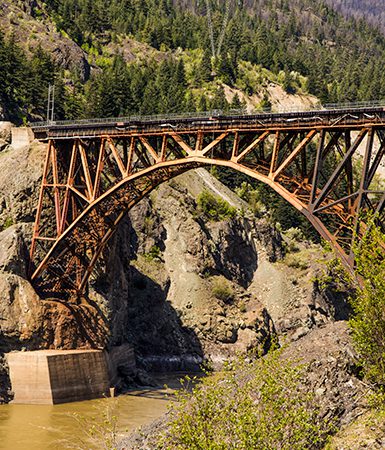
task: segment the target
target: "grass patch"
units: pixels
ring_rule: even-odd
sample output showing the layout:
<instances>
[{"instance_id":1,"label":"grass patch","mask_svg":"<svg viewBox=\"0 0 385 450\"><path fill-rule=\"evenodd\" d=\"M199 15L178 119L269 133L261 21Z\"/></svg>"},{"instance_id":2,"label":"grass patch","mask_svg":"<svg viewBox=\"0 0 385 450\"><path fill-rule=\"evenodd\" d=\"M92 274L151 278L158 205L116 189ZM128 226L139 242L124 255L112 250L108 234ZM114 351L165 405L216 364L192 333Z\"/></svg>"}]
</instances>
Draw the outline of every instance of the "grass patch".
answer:
<instances>
[{"instance_id":1,"label":"grass patch","mask_svg":"<svg viewBox=\"0 0 385 450\"><path fill-rule=\"evenodd\" d=\"M10 217L7 217L4 222L2 226L0 226L0 231L3 231L15 224L14 220Z\"/></svg>"},{"instance_id":2,"label":"grass patch","mask_svg":"<svg viewBox=\"0 0 385 450\"><path fill-rule=\"evenodd\" d=\"M234 300L235 294L234 290L230 282L223 276L215 277L212 283L212 293L214 297L227 303L228 303Z\"/></svg>"},{"instance_id":3,"label":"grass patch","mask_svg":"<svg viewBox=\"0 0 385 450\"><path fill-rule=\"evenodd\" d=\"M310 266L308 258L308 255L305 254L301 252L297 252L299 253L289 254L285 257L284 262L288 267L301 270L305 270L309 268Z\"/></svg>"},{"instance_id":4,"label":"grass patch","mask_svg":"<svg viewBox=\"0 0 385 450\"><path fill-rule=\"evenodd\" d=\"M155 245L153 246L152 246L148 253L144 254L144 256L147 260L152 261L156 259L161 259L161 253L162 253L159 247Z\"/></svg>"}]
</instances>

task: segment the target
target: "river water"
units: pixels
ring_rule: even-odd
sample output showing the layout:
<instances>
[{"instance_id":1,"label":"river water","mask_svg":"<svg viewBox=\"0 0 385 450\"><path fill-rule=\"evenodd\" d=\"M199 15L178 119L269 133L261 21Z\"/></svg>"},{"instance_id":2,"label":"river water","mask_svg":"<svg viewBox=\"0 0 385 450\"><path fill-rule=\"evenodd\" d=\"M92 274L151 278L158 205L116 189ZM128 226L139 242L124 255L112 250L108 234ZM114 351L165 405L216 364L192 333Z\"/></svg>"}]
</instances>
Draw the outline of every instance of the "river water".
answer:
<instances>
[{"instance_id":1,"label":"river water","mask_svg":"<svg viewBox=\"0 0 385 450\"><path fill-rule=\"evenodd\" d=\"M56 450L81 448L85 450L98 449L102 448L97 436L91 439L88 434L94 425L97 435L100 431L102 440L108 433L108 428L113 426L115 420L110 416L117 416L116 425L119 437L126 434L141 426L151 422L165 413L176 389L180 388L181 374L166 374L168 375L156 376L156 380L160 385L167 384L167 388L136 390L116 397L56 405L20 405L14 404L0 405L0 450ZM105 424L100 426L106 415L110 417Z\"/></svg>"}]
</instances>

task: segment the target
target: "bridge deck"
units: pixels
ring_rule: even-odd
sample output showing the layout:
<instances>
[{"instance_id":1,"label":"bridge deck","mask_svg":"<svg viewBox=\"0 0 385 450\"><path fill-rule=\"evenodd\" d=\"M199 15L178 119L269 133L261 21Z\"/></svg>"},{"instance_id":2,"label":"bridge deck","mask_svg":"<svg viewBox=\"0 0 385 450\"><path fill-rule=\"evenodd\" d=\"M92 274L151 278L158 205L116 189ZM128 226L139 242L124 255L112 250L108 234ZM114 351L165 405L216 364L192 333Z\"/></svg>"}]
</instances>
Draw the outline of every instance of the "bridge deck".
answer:
<instances>
[{"instance_id":1,"label":"bridge deck","mask_svg":"<svg viewBox=\"0 0 385 450\"><path fill-rule=\"evenodd\" d=\"M114 136L125 136L135 134L174 132L180 133L201 130L223 131L236 128L240 130L269 128L274 129L341 128L356 128L366 124L373 126L385 124L385 102L372 105L351 105L330 107L301 111L268 112L264 111L250 114L234 111L227 112L217 111L189 114L177 114L165 116L137 116L117 118L94 119L74 121L61 121L36 123L31 125L36 137L41 140L75 138L73 137L92 138L105 135Z\"/></svg>"}]
</instances>

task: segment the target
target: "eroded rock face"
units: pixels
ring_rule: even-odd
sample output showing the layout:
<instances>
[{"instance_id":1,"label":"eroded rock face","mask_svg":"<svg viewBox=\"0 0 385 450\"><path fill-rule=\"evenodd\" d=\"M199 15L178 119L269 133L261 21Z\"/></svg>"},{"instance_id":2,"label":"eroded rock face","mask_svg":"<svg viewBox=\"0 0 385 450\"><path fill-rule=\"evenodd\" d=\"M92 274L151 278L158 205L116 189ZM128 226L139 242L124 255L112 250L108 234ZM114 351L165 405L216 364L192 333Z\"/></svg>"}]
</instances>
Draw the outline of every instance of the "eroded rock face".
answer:
<instances>
[{"instance_id":1,"label":"eroded rock face","mask_svg":"<svg viewBox=\"0 0 385 450\"><path fill-rule=\"evenodd\" d=\"M12 122L0 121L0 140L6 144L10 144L11 142L12 134L11 136L12 130Z\"/></svg>"},{"instance_id":2,"label":"eroded rock face","mask_svg":"<svg viewBox=\"0 0 385 450\"><path fill-rule=\"evenodd\" d=\"M0 154L0 230L13 224L26 222L31 224L33 223L39 194L44 158L46 150L45 145L38 144L34 143L29 147L18 149L11 149L8 151Z\"/></svg>"},{"instance_id":3,"label":"eroded rock face","mask_svg":"<svg viewBox=\"0 0 385 450\"><path fill-rule=\"evenodd\" d=\"M37 295L28 281L17 275L8 273L0 273L0 306L1 328L2 338L7 342L9 347L13 347L17 348L26 345L30 348L40 344L40 339L37 334L43 321L43 310L41 302ZM36 338L36 343L32 342Z\"/></svg>"},{"instance_id":4,"label":"eroded rock face","mask_svg":"<svg viewBox=\"0 0 385 450\"><path fill-rule=\"evenodd\" d=\"M129 220L124 224L109 251L106 278L99 278L94 285L96 290L101 288L103 297L114 300L115 308L111 317L124 316L121 305L127 301L127 323L118 332L116 319L114 323L113 341L118 343L122 338L121 332L135 347L144 362L149 361L159 369L156 360L165 359L202 361L206 357L212 359L215 365L219 365L236 350L242 352L258 345L263 351L275 330L268 313L251 293L246 296L253 301L249 314L254 314L254 320L247 320L239 310L239 305L245 303L240 297L250 283L258 264L258 243L251 231L262 224L269 229L263 221L259 224L253 219L239 218L215 223L207 221L198 210L195 199L187 190L192 177L195 185L200 182L197 176L188 174L161 186L151 198L145 199L129 213ZM228 286L232 294L228 301L216 297L213 293L213 285L218 282ZM273 254L280 241L272 243L266 238L265 254Z\"/></svg>"},{"instance_id":5,"label":"eroded rock face","mask_svg":"<svg viewBox=\"0 0 385 450\"><path fill-rule=\"evenodd\" d=\"M315 329L306 336L290 344L283 352L283 358L291 358L307 365L306 389L315 394L320 408L322 417L335 418L336 426L346 425L351 422L362 413L367 405L367 399L365 395L367 388L359 377L359 371L357 367L357 359L350 336L350 331L346 322L338 321Z\"/></svg>"},{"instance_id":6,"label":"eroded rock face","mask_svg":"<svg viewBox=\"0 0 385 450\"><path fill-rule=\"evenodd\" d=\"M41 348L87 348L104 347L108 338L108 331L105 327L102 312L91 304L69 305L54 301L42 301L36 293L28 280L28 255L29 241L24 240L30 232L30 224L20 224L9 227L0 234L0 327L4 350L18 349L25 347L31 350Z\"/></svg>"},{"instance_id":7,"label":"eroded rock face","mask_svg":"<svg viewBox=\"0 0 385 450\"><path fill-rule=\"evenodd\" d=\"M17 225L14 225L6 229L0 233L0 272L6 272L19 275L25 278L27 277L28 246L25 240L29 233L29 226L26 224L21 224Z\"/></svg>"}]
</instances>

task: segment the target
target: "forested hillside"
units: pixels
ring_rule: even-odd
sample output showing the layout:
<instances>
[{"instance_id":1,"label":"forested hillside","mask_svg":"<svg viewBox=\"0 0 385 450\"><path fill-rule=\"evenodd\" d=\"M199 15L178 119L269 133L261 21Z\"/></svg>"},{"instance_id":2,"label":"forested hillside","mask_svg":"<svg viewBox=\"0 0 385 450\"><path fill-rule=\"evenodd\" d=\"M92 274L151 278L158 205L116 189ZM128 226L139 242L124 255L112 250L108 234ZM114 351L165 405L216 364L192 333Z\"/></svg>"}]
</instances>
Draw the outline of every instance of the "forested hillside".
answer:
<instances>
[{"instance_id":1,"label":"forested hillside","mask_svg":"<svg viewBox=\"0 0 385 450\"><path fill-rule=\"evenodd\" d=\"M55 80L57 87L56 118L72 118L107 115L146 114L228 107L223 90L224 85L237 88L249 95L259 94L262 108L270 105L265 91L267 83L272 80L282 85L287 92L301 92L314 94L323 102L339 102L378 99L385 97L385 74L382 67L385 56L385 37L365 23L346 19L322 2L311 0L248 0L233 2L227 23L220 55L214 58L211 54L206 2L199 0L182 1L128 0L70 0L24 1L20 0L15 3L19 9L8 13L6 1L0 14L0 23L7 24L6 43L1 45L0 65L8 69L1 74L0 97L6 115L15 121L44 117L47 85ZM48 46L48 39L43 39L31 54L31 43L40 37L33 31L27 39L18 38L18 31L29 15L37 23L55 27L61 36L71 39L86 56L91 67L91 75L81 73L72 65L63 67L63 63ZM216 41L226 13L223 1L212 0L212 19ZM134 58L127 58L127 49L131 49L135 42L141 42L141 56ZM231 107L243 107L237 96Z\"/></svg>"},{"instance_id":2,"label":"forested hillside","mask_svg":"<svg viewBox=\"0 0 385 450\"><path fill-rule=\"evenodd\" d=\"M368 22L378 27L385 32L385 5L383 0L327 0L330 6L341 12L345 15L349 17L351 16L358 19L363 18Z\"/></svg>"}]
</instances>

